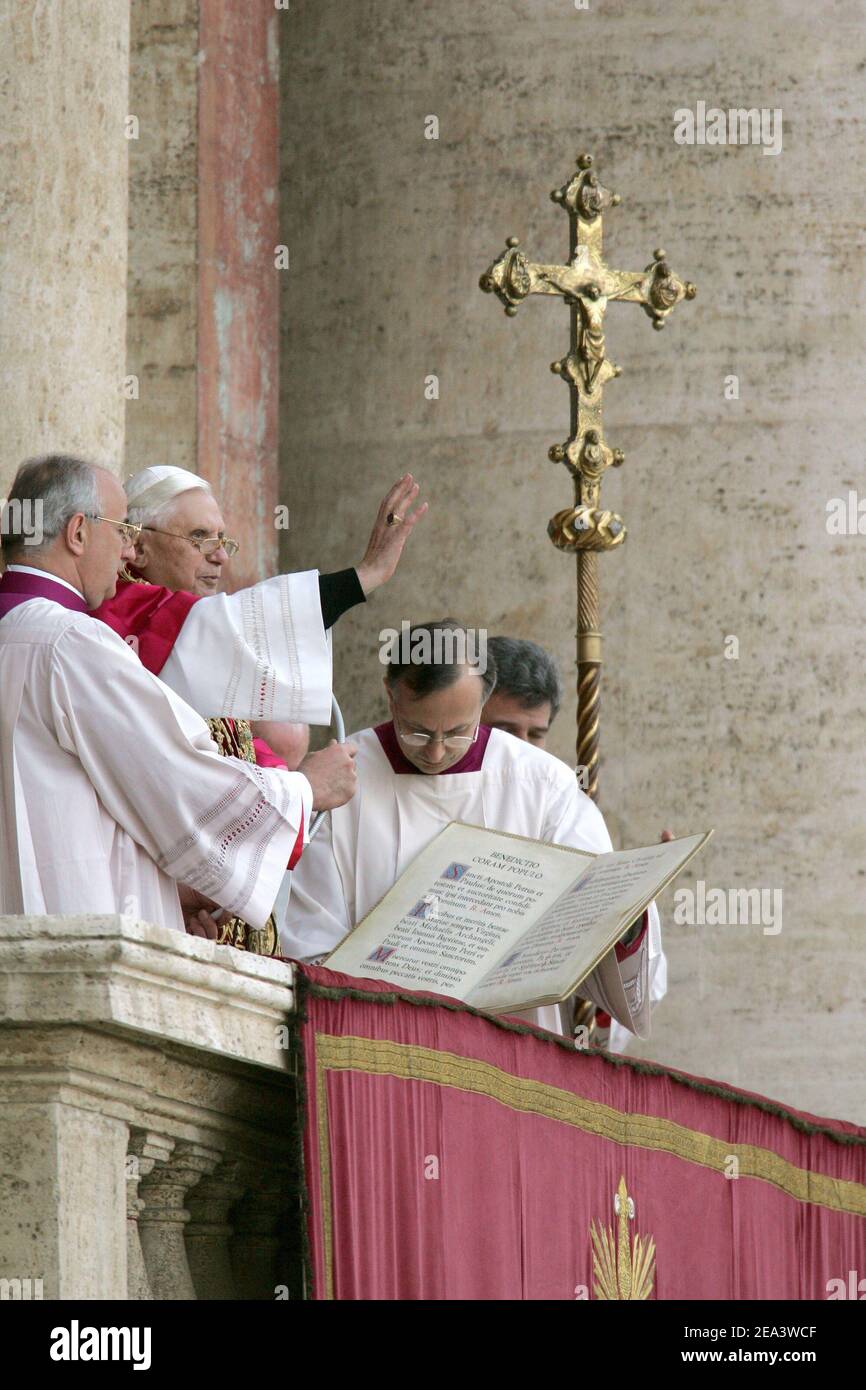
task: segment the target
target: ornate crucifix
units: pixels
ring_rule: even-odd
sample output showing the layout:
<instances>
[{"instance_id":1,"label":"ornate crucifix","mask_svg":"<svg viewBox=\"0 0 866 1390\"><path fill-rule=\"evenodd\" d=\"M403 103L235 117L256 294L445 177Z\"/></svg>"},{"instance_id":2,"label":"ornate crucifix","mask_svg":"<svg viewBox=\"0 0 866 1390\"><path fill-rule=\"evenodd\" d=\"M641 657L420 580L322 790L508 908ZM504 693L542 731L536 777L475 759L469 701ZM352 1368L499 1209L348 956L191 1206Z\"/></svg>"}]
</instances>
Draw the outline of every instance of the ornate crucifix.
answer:
<instances>
[{"instance_id":1,"label":"ornate crucifix","mask_svg":"<svg viewBox=\"0 0 866 1390\"><path fill-rule=\"evenodd\" d=\"M608 448L602 431L602 394L605 383L622 371L605 356L604 315L609 300L626 300L640 304L659 330L679 300L695 298L696 286L673 275L663 250L655 250L652 263L642 272L612 271L602 259L603 212L621 199L599 183L589 153L577 159L577 174L550 196L569 213L570 249L568 265L530 263L511 236L504 252L481 277L480 285L485 292L495 292L511 317L528 294L561 295L570 308L571 342L568 356L551 364L551 370L569 384L571 408L570 439L549 449L550 460L564 463L575 480L575 506L560 510L548 523L548 534L556 547L577 554L578 774L589 795L596 799L598 788L601 635L599 625L597 554L622 544L627 530L620 516L600 508L600 487L604 471L625 461L622 451Z\"/></svg>"}]
</instances>

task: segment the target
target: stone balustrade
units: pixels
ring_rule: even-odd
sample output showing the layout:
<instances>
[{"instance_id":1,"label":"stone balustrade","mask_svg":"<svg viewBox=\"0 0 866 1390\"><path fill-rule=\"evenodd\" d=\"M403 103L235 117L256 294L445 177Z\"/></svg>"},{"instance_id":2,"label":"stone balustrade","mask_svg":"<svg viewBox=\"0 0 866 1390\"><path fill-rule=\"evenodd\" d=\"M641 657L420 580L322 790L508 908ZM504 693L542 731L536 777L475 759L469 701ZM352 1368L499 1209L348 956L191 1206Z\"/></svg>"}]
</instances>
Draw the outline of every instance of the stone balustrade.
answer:
<instances>
[{"instance_id":1,"label":"stone balustrade","mask_svg":"<svg viewBox=\"0 0 866 1390\"><path fill-rule=\"evenodd\" d=\"M293 1003L291 967L119 916L81 917L0 917L0 1297L42 1296L47 1299L269 1299L301 1296L298 1196L290 1173L297 1114L287 1026Z\"/></svg>"}]
</instances>

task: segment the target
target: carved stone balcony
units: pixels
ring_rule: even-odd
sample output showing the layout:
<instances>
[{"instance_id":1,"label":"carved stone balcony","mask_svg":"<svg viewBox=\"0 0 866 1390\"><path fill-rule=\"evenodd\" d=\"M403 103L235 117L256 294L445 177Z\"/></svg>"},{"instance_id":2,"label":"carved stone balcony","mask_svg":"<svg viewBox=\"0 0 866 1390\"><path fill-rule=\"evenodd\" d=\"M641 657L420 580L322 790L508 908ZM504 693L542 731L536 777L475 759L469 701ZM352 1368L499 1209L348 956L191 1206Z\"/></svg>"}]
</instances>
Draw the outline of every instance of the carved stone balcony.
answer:
<instances>
[{"instance_id":1,"label":"carved stone balcony","mask_svg":"<svg viewBox=\"0 0 866 1390\"><path fill-rule=\"evenodd\" d=\"M291 1167L295 1141L295 1091L287 1028L293 1002L291 966L117 916L0 918L0 1280L5 1290L39 1289L45 1299L270 1299L300 1296L299 1209Z\"/></svg>"}]
</instances>

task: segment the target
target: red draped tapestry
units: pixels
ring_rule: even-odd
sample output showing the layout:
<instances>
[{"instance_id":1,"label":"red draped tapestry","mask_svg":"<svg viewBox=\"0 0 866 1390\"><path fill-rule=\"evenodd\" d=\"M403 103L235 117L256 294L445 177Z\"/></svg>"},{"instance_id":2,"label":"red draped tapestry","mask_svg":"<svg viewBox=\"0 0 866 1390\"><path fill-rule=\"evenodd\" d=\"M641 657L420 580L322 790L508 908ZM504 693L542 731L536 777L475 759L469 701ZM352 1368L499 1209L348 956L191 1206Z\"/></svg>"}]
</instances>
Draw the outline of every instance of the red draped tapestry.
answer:
<instances>
[{"instance_id":1,"label":"red draped tapestry","mask_svg":"<svg viewBox=\"0 0 866 1390\"><path fill-rule=\"evenodd\" d=\"M394 992L378 981L356 980L323 968L298 967L298 1045L312 1296L319 1299L826 1299L866 1295L866 1224L866 1129L810 1116L729 1086L637 1060L574 1050L552 1036L522 1023L498 1022L437 996Z\"/></svg>"}]
</instances>

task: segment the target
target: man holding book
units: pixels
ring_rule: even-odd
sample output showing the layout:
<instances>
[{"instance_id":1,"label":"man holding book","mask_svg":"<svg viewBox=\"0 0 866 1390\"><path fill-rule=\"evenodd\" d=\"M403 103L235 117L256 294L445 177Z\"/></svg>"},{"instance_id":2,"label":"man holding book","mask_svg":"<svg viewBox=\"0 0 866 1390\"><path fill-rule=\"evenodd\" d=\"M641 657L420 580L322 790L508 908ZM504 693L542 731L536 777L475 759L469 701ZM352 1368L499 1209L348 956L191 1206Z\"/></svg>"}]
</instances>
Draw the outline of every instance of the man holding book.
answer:
<instances>
[{"instance_id":1,"label":"man holding book","mask_svg":"<svg viewBox=\"0 0 866 1390\"><path fill-rule=\"evenodd\" d=\"M289 958L316 962L335 949L446 825L456 821L596 853L611 851L612 844L600 810L580 788L570 768L539 748L480 722L482 708L496 682L495 664L489 652L478 653L462 625L449 620L413 628L408 648L388 663L384 682L392 719L349 737L357 749L358 792L350 803L333 811L295 870L286 919L280 927L282 951ZM652 982L663 981L665 966L657 911L653 902L580 985L580 993L611 1014L625 1032L610 1040L614 1050L627 1042L627 1033L648 1034ZM572 1032L573 997L561 1004L543 1006L525 1015L542 1026L567 1035Z\"/></svg>"}]
</instances>

